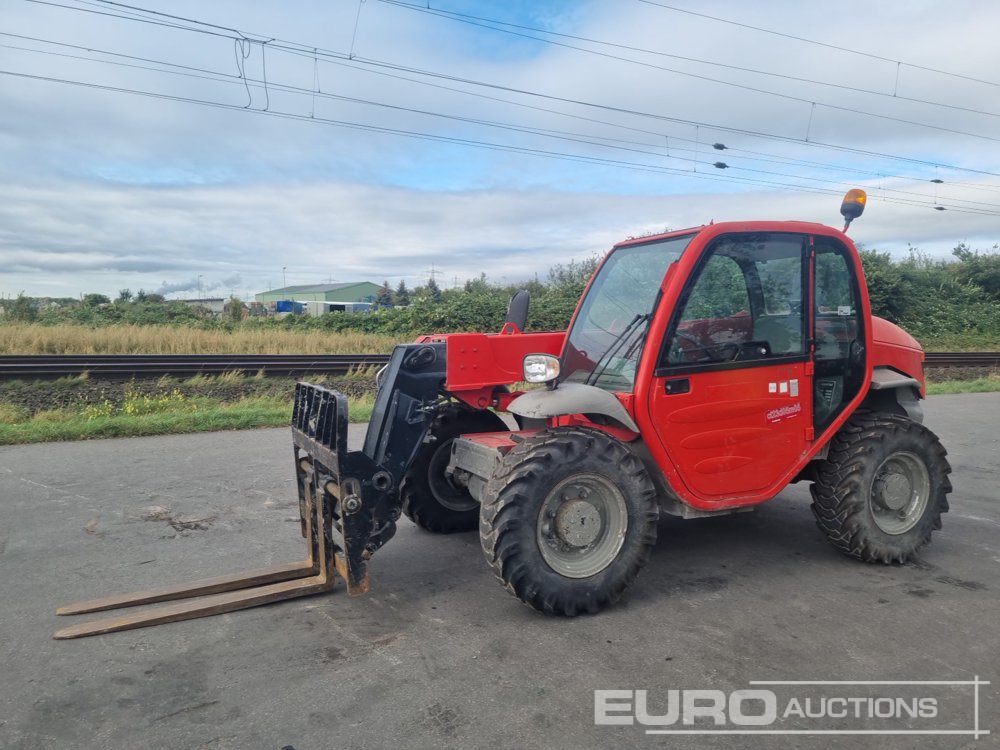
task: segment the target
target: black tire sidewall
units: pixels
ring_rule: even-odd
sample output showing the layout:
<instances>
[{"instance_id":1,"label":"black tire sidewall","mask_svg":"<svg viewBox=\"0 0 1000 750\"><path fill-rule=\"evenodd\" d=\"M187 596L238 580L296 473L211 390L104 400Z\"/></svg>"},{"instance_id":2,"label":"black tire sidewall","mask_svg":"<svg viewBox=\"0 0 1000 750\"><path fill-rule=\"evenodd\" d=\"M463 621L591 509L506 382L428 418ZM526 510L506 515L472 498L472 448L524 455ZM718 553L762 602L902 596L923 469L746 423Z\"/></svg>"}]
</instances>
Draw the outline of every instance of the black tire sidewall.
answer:
<instances>
[{"instance_id":1,"label":"black tire sidewall","mask_svg":"<svg viewBox=\"0 0 1000 750\"><path fill-rule=\"evenodd\" d=\"M430 475L435 456L461 434L508 430L506 425L494 412L465 409L450 409L437 416L429 430L434 439L421 445L404 476L400 486L403 512L420 527L436 533L451 533L476 529L479 517L479 506L474 506L460 512L442 504L432 486Z\"/></svg>"},{"instance_id":2,"label":"black tire sidewall","mask_svg":"<svg viewBox=\"0 0 1000 750\"><path fill-rule=\"evenodd\" d=\"M943 489L947 482L947 473L930 445L937 440L925 427L915 423L907 430L895 430L873 449L869 457L869 461L861 475L861 489L865 505L863 517L867 527L867 533L872 543L898 556L911 554L929 538L932 531L940 526L940 518L946 498ZM921 516L915 525L901 534L891 534L883 530L876 522L872 507L872 494L879 467L892 455L901 452L908 452L918 457L928 471L929 489L927 501Z\"/></svg>"},{"instance_id":3,"label":"black tire sidewall","mask_svg":"<svg viewBox=\"0 0 1000 750\"><path fill-rule=\"evenodd\" d=\"M814 514L818 525L835 547L845 554L867 562L906 562L915 558L919 549L929 541L934 530L941 528L941 515L948 510L947 494L952 490L948 475L951 470L946 458L946 452L933 432L921 424L899 415L879 412L863 412L852 417L832 440L828 458L819 468L812 490ZM902 534L890 534L877 525L871 508L873 487L879 469L890 456L901 452L913 454L922 462L928 473L929 487L927 503L917 523Z\"/></svg>"},{"instance_id":4,"label":"black tire sidewall","mask_svg":"<svg viewBox=\"0 0 1000 750\"><path fill-rule=\"evenodd\" d=\"M656 537L657 508L652 484L640 460L626 447L613 438L596 430L572 429L550 430L516 447L503 461L509 465L536 461L539 465L528 483L520 478L507 487L494 487L495 498L488 498L491 507L483 506L481 533L496 534L495 544L503 549L494 564L495 571L518 598L536 609L561 614L596 610L618 599L647 561ZM622 545L612 562L601 571L587 578L569 578L552 569L539 550L537 535L539 519L547 496L561 481L580 474L599 475L620 489L625 502L627 525ZM569 440L593 443L588 449L582 449L568 460L561 460L567 448L556 443Z\"/></svg>"}]
</instances>

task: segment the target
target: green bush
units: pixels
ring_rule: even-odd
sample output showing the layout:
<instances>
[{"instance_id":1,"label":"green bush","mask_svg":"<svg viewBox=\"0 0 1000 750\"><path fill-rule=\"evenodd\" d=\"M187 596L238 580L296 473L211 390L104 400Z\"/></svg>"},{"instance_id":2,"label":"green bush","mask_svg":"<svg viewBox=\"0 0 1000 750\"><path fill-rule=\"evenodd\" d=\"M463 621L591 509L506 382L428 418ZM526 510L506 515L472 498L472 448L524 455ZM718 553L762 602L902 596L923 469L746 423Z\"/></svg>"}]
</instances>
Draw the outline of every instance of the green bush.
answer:
<instances>
[{"instance_id":1,"label":"green bush","mask_svg":"<svg viewBox=\"0 0 1000 750\"><path fill-rule=\"evenodd\" d=\"M180 326L226 331L268 329L381 334L404 340L423 333L466 331L495 332L503 325L508 298L519 288L527 288L532 295L527 328L532 331L565 330L583 291L600 259L596 255L583 261L554 266L543 283L536 279L521 284L501 285L490 283L484 275L467 282L462 289L441 290L435 283L410 289L401 283L392 296L387 282L383 290L384 305L367 314L330 313L320 316L289 315L282 318L243 318L242 303L232 299L227 316L212 318L180 301L165 301L161 296L140 291L133 296L123 289L114 305L104 295L88 294L81 301L61 300L59 305L40 309L37 301L22 295L5 303L5 321L36 321L44 326L68 323L97 327L123 324ZM887 253L868 248L861 251L873 312L899 324L925 342L961 341L963 346L976 347L976 341L1000 341L1000 255L996 247L987 253L959 244L950 259L932 259L914 247L906 259L895 260Z\"/></svg>"}]
</instances>

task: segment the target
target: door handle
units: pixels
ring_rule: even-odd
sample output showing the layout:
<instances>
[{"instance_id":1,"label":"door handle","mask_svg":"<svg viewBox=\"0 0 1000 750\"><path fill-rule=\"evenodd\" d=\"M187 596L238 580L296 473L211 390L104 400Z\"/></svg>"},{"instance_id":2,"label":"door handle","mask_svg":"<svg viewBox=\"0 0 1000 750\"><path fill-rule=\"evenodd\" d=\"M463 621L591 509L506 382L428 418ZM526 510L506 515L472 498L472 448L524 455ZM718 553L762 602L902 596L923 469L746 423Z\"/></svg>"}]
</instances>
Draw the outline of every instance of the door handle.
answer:
<instances>
[{"instance_id":1,"label":"door handle","mask_svg":"<svg viewBox=\"0 0 1000 750\"><path fill-rule=\"evenodd\" d=\"M668 395L674 395L688 393L690 392L690 380L687 378L679 378L677 379L670 379L665 381L664 386L665 393Z\"/></svg>"}]
</instances>

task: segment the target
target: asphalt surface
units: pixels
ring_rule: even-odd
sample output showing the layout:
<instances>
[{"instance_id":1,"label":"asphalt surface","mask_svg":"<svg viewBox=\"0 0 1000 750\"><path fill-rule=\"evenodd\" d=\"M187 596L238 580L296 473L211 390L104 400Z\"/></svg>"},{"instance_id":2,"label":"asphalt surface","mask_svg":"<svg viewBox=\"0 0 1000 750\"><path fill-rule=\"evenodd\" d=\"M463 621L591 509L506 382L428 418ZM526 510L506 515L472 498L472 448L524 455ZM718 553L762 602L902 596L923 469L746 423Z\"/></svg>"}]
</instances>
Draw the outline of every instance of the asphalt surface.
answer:
<instances>
[{"instance_id":1,"label":"asphalt surface","mask_svg":"<svg viewBox=\"0 0 1000 750\"><path fill-rule=\"evenodd\" d=\"M52 631L81 618L56 618L53 609L71 601L299 558L301 549L288 431L268 430L0 448L0 747L5 748L472 748L945 748L1000 747L1000 437L1000 394L939 396L926 403L927 422L947 446L954 471L950 513L916 566L871 566L842 557L824 540L811 519L805 486L794 486L755 512L696 521L663 520L654 557L620 605L597 616L567 620L537 615L505 592L487 570L475 533L436 538L403 521L398 536L371 561L372 592L358 599L338 592L205 619L73 641L51 641ZM639 726L594 726L594 690L647 689L651 713L662 713L672 689L737 690L754 680L971 680L976 676L993 684L979 688L979 726L990 735L848 736L650 736ZM918 688L938 697L938 721L912 719L906 726L963 731L973 726L973 702L968 685ZM780 726L811 729L817 724L794 717ZM835 724L855 728L886 726L869 720ZM871 687L830 688L860 696Z\"/></svg>"}]
</instances>

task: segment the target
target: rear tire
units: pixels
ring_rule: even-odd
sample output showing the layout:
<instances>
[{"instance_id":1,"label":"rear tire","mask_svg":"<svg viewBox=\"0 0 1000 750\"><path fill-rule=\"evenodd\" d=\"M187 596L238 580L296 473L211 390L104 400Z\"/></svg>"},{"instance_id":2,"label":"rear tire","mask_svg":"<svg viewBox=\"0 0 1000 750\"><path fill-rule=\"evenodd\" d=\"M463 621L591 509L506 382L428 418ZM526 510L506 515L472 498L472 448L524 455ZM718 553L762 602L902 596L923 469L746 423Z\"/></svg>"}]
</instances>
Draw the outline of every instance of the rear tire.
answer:
<instances>
[{"instance_id":1,"label":"rear tire","mask_svg":"<svg viewBox=\"0 0 1000 750\"><path fill-rule=\"evenodd\" d=\"M472 433L508 431L506 424L493 412L456 408L448 408L439 413L432 424L427 440L418 450L400 485L400 495L403 513L421 528L434 533L447 534L475 529L479 518L479 504L465 489L454 485L444 472L449 462L452 443L458 435Z\"/></svg>"},{"instance_id":2,"label":"rear tire","mask_svg":"<svg viewBox=\"0 0 1000 750\"><path fill-rule=\"evenodd\" d=\"M618 600L647 562L656 540L658 513L655 490L642 462L626 445L601 431L583 428L559 428L543 431L516 445L504 456L485 490L480 518L480 538L486 558L507 590L530 607L545 613L572 616L582 612L594 613Z\"/></svg>"},{"instance_id":3,"label":"rear tire","mask_svg":"<svg viewBox=\"0 0 1000 750\"><path fill-rule=\"evenodd\" d=\"M828 457L819 467L811 491L813 499L812 507L818 525L835 547L845 554L867 562L904 563L916 558L918 550L930 541L933 530L941 528L941 515L948 510L947 494L952 490L948 475L951 471L944 449L933 432L917 422L896 414L864 412L853 416L832 439Z\"/></svg>"}]
</instances>

